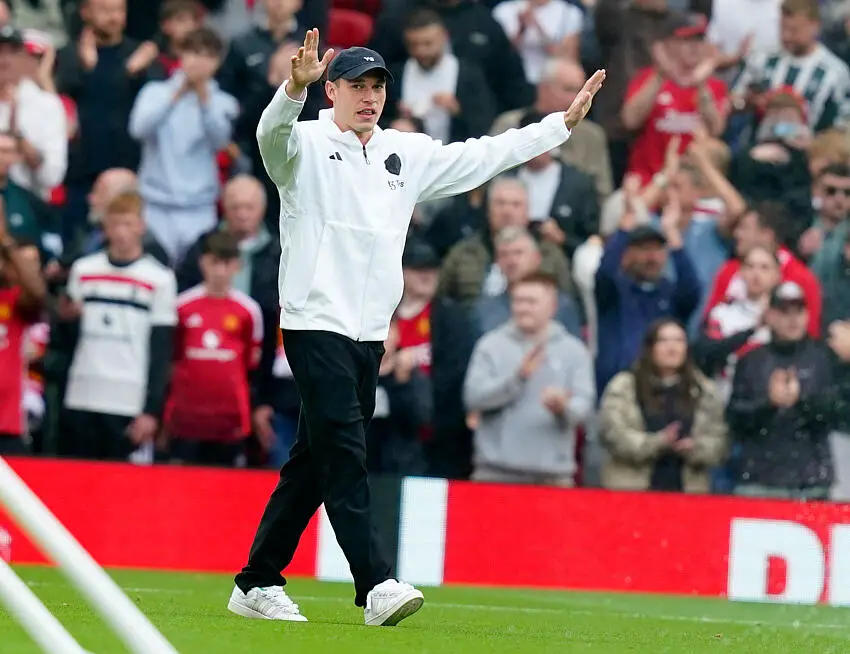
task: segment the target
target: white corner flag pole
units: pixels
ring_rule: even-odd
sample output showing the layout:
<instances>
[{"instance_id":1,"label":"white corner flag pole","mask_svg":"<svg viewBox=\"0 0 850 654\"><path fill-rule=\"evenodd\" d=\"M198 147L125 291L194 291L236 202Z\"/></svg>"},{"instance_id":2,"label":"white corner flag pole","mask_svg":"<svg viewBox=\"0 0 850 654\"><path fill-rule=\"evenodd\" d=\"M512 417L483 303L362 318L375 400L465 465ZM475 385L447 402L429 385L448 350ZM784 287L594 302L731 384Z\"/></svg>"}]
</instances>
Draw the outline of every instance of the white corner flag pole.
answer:
<instances>
[{"instance_id":1,"label":"white corner flag pole","mask_svg":"<svg viewBox=\"0 0 850 654\"><path fill-rule=\"evenodd\" d=\"M0 456L0 504L4 505L20 527L40 546L43 552L59 566L100 615L109 623L133 654L178 654L174 648L118 586L38 498L4 460Z\"/></svg>"},{"instance_id":2,"label":"white corner flag pole","mask_svg":"<svg viewBox=\"0 0 850 654\"><path fill-rule=\"evenodd\" d=\"M0 604L5 604L11 614L23 627L33 640L40 646L43 651L58 654L85 654L85 651L65 629L52 613L46 608L30 589L13 571L7 563L0 558Z\"/></svg>"}]
</instances>

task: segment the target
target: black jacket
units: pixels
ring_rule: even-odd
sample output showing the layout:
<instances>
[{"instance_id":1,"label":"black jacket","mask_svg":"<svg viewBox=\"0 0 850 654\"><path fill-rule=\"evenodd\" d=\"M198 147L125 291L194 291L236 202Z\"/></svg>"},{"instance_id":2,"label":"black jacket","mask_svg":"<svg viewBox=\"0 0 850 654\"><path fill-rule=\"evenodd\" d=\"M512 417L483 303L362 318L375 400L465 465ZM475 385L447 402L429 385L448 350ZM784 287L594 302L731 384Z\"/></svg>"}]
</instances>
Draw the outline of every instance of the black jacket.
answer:
<instances>
[{"instance_id":1,"label":"black jacket","mask_svg":"<svg viewBox=\"0 0 850 654\"><path fill-rule=\"evenodd\" d=\"M834 477L828 436L838 423L838 398L847 394L837 387L837 380L846 376L837 374L839 369L832 353L823 343L806 339L793 343L770 343L748 353L737 364L727 415L731 435L741 446L741 474L739 482L785 489L795 489L830 486ZM769 401L768 386L771 373L778 368L796 368L801 387L799 403L789 408L777 408Z\"/></svg>"},{"instance_id":2,"label":"black jacket","mask_svg":"<svg viewBox=\"0 0 850 654\"><path fill-rule=\"evenodd\" d=\"M521 58L486 5L468 0L462 0L454 6L435 2L420 1L412 4L431 7L440 14L450 35L453 52L459 58L478 64L496 98L498 113L530 105L534 100L534 87L526 81ZM389 65L402 63L408 57L403 42L403 27L405 18L411 7L402 4L397 11L385 11L378 17L369 47L381 53Z\"/></svg>"},{"instance_id":3,"label":"black jacket","mask_svg":"<svg viewBox=\"0 0 850 654\"><path fill-rule=\"evenodd\" d=\"M475 138L488 134L496 115L496 101L480 68L474 63L460 60L455 95L461 108L460 114L452 117L450 125L449 142L465 141L470 138ZM403 81L404 64L393 68L394 83L389 85L385 113L382 122L387 125L398 115L397 106L400 100Z\"/></svg>"},{"instance_id":4,"label":"black jacket","mask_svg":"<svg viewBox=\"0 0 850 654\"><path fill-rule=\"evenodd\" d=\"M138 46L138 42L125 37L117 47L117 57L120 61L120 66L116 66L104 74L104 79L96 79L100 74L101 58L93 71L86 71L81 63L75 42L58 51L55 73L57 91L70 97L76 102L80 128L79 137L69 143L67 183L90 185L100 173L109 168L120 167L137 170L140 158L140 146L129 134L128 121L137 93L147 80L146 71L131 77L125 69L126 62ZM100 133L100 139L93 140L93 128Z\"/></svg>"},{"instance_id":5,"label":"black jacket","mask_svg":"<svg viewBox=\"0 0 850 654\"><path fill-rule=\"evenodd\" d=\"M742 153L733 160L730 172L730 180L746 199L752 202L768 200L777 200L786 205L793 222L787 226L788 233L781 236L786 246L796 251L798 238L811 224L814 217L811 198L811 176L809 171L807 155L801 151L786 146L789 156L789 162L779 165L758 161L752 158L749 150Z\"/></svg>"},{"instance_id":6,"label":"black jacket","mask_svg":"<svg viewBox=\"0 0 850 654\"><path fill-rule=\"evenodd\" d=\"M565 234L566 240L563 246L565 253L571 258L577 247L583 243L591 236L598 233L600 208L594 179L590 176L567 163L561 163L561 179L549 212L549 217L553 218ZM540 222L530 225L533 232L539 227Z\"/></svg>"},{"instance_id":7,"label":"black jacket","mask_svg":"<svg viewBox=\"0 0 850 654\"><path fill-rule=\"evenodd\" d=\"M298 27L280 41L276 41L268 28L256 27L233 40L230 44L227 55L218 73L218 79L222 89L235 97L245 109L248 98L268 85L267 81L269 62L278 47L285 41L303 42L305 34L304 28ZM321 88L323 84L315 84Z\"/></svg>"},{"instance_id":8,"label":"black jacket","mask_svg":"<svg viewBox=\"0 0 850 654\"><path fill-rule=\"evenodd\" d=\"M407 383L399 383L392 374L380 376L376 392L376 411L366 430L367 448L367 466L370 474L396 474L406 476L417 476L425 474L426 466L419 431L422 426L430 422L431 413L430 380L417 369Z\"/></svg>"},{"instance_id":9,"label":"black jacket","mask_svg":"<svg viewBox=\"0 0 850 654\"><path fill-rule=\"evenodd\" d=\"M433 417L434 435L427 445L426 454L430 475L452 479L467 479L472 472L472 435L466 425L466 413L462 398L466 370L474 348L476 337L472 309L451 299L437 297L432 304L431 317L432 356L431 379L433 394L433 405L436 409Z\"/></svg>"}]
</instances>

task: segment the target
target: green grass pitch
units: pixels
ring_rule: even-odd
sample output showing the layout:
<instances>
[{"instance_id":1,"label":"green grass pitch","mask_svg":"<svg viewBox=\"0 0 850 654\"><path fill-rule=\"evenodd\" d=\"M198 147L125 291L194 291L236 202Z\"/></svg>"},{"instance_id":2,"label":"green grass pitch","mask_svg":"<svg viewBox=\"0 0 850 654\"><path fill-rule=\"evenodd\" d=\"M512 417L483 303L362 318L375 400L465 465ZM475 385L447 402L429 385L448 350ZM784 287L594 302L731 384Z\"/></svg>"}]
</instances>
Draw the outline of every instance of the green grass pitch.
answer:
<instances>
[{"instance_id":1,"label":"green grass pitch","mask_svg":"<svg viewBox=\"0 0 850 654\"><path fill-rule=\"evenodd\" d=\"M426 603L421 612L394 628L368 628L362 625L362 612L353 606L351 585L292 579L287 589L311 621L299 624L246 620L233 615L224 608L233 585L229 576L113 570L111 575L182 654L228 654L253 652L375 654L560 654L576 652L599 654L845 654L850 652L850 609L733 603L711 599L456 587L425 589ZM93 654L126 652L110 631L55 569L19 566L18 572L74 636ZM39 651L17 624L0 607L0 654L35 654Z\"/></svg>"}]
</instances>

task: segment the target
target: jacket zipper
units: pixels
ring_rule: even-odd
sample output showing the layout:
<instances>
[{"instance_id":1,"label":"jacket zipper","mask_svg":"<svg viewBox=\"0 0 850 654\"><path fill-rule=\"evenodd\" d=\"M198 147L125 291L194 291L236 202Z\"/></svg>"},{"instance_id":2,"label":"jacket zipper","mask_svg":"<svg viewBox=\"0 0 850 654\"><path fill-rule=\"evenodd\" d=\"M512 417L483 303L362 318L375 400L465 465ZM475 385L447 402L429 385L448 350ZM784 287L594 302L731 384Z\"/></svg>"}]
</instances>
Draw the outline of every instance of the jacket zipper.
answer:
<instances>
[{"instance_id":1,"label":"jacket zipper","mask_svg":"<svg viewBox=\"0 0 850 654\"><path fill-rule=\"evenodd\" d=\"M363 154L365 161L367 165L370 165L370 161L369 161L365 144L363 144L362 147Z\"/></svg>"}]
</instances>

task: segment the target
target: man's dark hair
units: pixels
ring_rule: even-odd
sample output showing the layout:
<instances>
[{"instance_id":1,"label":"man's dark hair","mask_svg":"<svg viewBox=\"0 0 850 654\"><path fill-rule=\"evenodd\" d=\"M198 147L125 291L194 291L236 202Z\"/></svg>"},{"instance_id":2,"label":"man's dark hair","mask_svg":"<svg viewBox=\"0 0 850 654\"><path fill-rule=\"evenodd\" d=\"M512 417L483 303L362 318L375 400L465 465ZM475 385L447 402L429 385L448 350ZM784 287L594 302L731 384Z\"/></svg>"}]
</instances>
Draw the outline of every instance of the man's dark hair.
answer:
<instances>
[{"instance_id":1,"label":"man's dark hair","mask_svg":"<svg viewBox=\"0 0 850 654\"><path fill-rule=\"evenodd\" d=\"M444 27L445 23L439 14L434 10L427 8L419 8L410 12L405 19L404 31L415 30L436 25Z\"/></svg>"},{"instance_id":2,"label":"man's dark hair","mask_svg":"<svg viewBox=\"0 0 850 654\"><path fill-rule=\"evenodd\" d=\"M821 13L819 0L784 0L781 6L781 12L783 16L788 17L802 15L816 21L821 21Z\"/></svg>"},{"instance_id":3,"label":"man's dark hair","mask_svg":"<svg viewBox=\"0 0 850 654\"><path fill-rule=\"evenodd\" d=\"M843 163L831 163L822 169L816 178L819 180L828 175L845 178L850 177L850 165Z\"/></svg>"},{"instance_id":4,"label":"man's dark hair","mask_svg":"<svg viewBox=\"0 0 850 654\"><path fill-rule=\"evenodd\" d=\"M240 258L239 242L235 236L225 231L217 230L206 235L203 240L201 246L201 255L210 255L218 259L228 261Z\"/></svg>"},{"instance_id":5,"label":"man's dark hair","mask_svg":"<svg viewBox=\"0 0 850 654\"><path fill-rule=\"evenodd\" d=\"M197 0L166 0L161 7L159 16L160 22L164 22L183 14L188 13L197 16L199 12L199 6Z\"/></svg>"},{"instance_id":6,"label":"man's dark hair","mask_svg":"<svg viewBox=\"0 0 850 654\"><path fill-rule=\"evenodd\" d=\"M224 53L224 43L220 36L212 29L206 27L202 27L187 35L183 45L183 51L188 52L219 57Z\"/></svg>"},{"instance_id":7,"label":"man's dark hair","mask_svg":"<svg viewBox=\"0 0 850 654\"><path fill-rule=\"evenodd\" d=\"M788 211L785 205L779 202L770 200L766 200L755 203L749 207L748 212L753 213L757 218L759 226L764 229L768 229L774 232L776 243L783 244L787 240L791 221Z\"/></svg>"}]
</instances>

